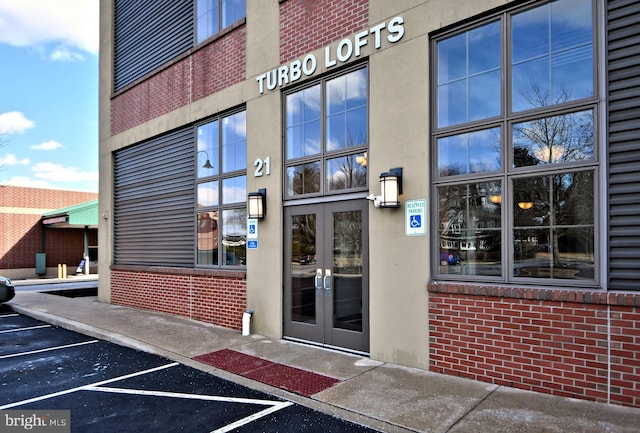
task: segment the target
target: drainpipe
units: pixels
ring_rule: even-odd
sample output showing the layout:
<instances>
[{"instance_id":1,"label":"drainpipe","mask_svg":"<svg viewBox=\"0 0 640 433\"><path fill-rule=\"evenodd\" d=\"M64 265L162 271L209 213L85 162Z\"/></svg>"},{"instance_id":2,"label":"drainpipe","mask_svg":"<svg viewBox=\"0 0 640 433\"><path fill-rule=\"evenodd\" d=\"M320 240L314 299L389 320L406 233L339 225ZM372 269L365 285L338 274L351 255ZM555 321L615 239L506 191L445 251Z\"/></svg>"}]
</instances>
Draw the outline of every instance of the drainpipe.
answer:
<instances>
[{"instance_id":1,"label":"drainpipe","mask_svg":"<svg viewBox=\"0 0 640 433\"><path fill-rule=\"evenodd\" d=\"M250 335L250 321L254 311L253 309L248 309L244 314L243 312L242 325L242 336L246 336Z\"/></svg>"}]
</instances>

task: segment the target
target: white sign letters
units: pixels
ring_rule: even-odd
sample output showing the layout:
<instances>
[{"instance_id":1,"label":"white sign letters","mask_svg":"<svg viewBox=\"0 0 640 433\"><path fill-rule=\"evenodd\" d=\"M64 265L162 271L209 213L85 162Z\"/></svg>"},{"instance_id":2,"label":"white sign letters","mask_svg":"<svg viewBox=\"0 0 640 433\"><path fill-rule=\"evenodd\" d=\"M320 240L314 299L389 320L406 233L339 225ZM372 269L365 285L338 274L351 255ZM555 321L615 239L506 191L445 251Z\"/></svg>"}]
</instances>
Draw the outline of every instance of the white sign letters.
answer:
<instances>
[{"instance_id":1,"label":"white sign letters","mask_svg":"<svg viewBox=\"0 0 640 433\"><path fill-rule=\"evenodd\" d=\"M331 47L324 47L324 66L328 69L340 63L348 62L352 57L360 57L363 47L369 44L371 39L374 49L381 49L383 34L386 33L387 42L396 43L404 36L404 19L398 16L393 18L387 23L383 22L368 29L355 34L353 39L347 38L340 41L334 51ZM301 60L297 59L260 75L256 78L260 95L265 92L265 88L270 91L296 81L303 76L310 76L315 73L318 65L318 60L314 54L308 54Z\"/></svg>"}]
</instances>

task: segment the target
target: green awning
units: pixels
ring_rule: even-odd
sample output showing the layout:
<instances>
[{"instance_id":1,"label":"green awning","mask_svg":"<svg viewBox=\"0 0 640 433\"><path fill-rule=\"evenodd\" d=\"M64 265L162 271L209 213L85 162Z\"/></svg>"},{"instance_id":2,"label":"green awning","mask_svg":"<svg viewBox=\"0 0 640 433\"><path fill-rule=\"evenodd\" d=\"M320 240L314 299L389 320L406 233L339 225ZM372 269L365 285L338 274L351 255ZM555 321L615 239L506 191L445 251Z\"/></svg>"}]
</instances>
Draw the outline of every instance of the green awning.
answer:
<instances>
[{"instance_id":1,"label":"green awning","mask_svg":"<svg viewBox=\"0 0 640 433\"><path fill-rule=\"evenodd\" d=\"M97 228L99 215L98 212L98 198L87 202L48 212L44 213L41 220L43 225L48 227L65 228L83 228L81 227Z\"/></svg>"}]
</instances>

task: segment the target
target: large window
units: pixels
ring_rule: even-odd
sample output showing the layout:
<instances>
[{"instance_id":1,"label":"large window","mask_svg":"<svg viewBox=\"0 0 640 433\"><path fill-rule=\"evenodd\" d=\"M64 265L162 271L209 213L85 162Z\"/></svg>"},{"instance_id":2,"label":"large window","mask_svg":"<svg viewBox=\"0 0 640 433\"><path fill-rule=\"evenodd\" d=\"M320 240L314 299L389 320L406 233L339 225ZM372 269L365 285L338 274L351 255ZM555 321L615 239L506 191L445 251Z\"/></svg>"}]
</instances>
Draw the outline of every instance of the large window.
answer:
<instances>
[{"instance_id":1,"label":"large window","mask_svg":"<svg viewBox=\"0 0 640 433\"><path fill-rule=\"evenodd\" d=\"M246 266L246 113L243 111L219 118L197 127L197 153L196 158L197 188L196 192L197 204L197 265L232 266Z\"/></svg>"},{"instance_id":2,"label":"large window","mask_svg":"<svg viewBox=\"0 0 640 433\"><path fill-rule=\"evenodd\" d=\"M433 148L436 245L436 278L562 285L593 285L597 283L598 246L596 240L599 160L596 128L598 113L595 71L594 5L592 0L558 0L551 2L540 2L527 8L507 11L475 26L444 35L434 41L436 87L435 96Z\"/></svg>"},{"instance_id":3,"label":"large window","mask_svg":"<svg viewBox=\"0 0 640 433\"><path fill-rule=\"evenodd\" d=\"M305 196L367 190L368 100L368 74L366 66L341 75L327 78L313 85L286 95L286 113L285 196L290 199Z\"/></svg>"},{"instance_id":4,"label":"large window","mask_svg":"<svg viewBox=\"0 0 640 433\"><path fill-rule=\"evenodd\" d=\"M201 42L246 16L246 0L197 0L197 43Z\"/></svg>"}]
</instances>

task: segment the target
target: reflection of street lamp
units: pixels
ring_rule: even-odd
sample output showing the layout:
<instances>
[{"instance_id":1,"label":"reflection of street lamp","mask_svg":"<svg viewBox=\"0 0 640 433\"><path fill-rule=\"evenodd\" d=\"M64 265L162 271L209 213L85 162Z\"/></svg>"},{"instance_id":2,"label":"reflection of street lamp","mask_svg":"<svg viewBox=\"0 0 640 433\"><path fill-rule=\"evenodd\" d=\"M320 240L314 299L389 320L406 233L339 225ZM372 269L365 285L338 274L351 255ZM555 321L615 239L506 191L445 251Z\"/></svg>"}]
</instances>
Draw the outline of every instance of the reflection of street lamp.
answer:
<instances>
[{"instance_id":1,"label":"reflection of street lamp","mask_svg":"<svg viewBox=\"0 0 640 433\"><path fill-rule=\"evenodd\" d=\"M202 168L211 169L213 168L213 166L210 161L208 155L206 151L199 151L196 153L204 153L206 156L206 160L202 167Z\"/></svg>"},{"instance_id":2,"label":"reflection of street lamp","mask_svg":"<svg viewBox=\"0 0 640 433\"><path fill-rule=\"evenodd\" d=\"M365 154L356 156L356 162L362 166L362 167L366 167L367 165L367 152L365 152L363 153Z\"/></svg>"},{"instance_id":3,"label":"reflection of street lamp","mask_svg":"<svg viewBox=\"0 0 640 433\"><path fill-rule=\"evenodd\" d=\"M531 209L533 206L533 202L531 196L531 194L526 192L521 191L517 193L516 201L519 208L526 210Z\"/></svg>"}]
</instances>

